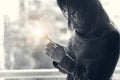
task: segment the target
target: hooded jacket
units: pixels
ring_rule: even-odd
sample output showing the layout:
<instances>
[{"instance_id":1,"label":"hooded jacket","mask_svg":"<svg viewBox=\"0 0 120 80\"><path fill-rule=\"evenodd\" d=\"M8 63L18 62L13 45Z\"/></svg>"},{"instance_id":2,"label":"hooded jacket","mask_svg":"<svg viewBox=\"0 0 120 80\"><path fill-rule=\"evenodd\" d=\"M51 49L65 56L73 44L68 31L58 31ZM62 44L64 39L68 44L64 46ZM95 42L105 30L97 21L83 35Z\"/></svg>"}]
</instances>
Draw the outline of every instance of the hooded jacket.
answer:
<instances>
[{"instance_id":1,"label":"hooded jacket","mask_svg":"<svg viewBox=\"0 0 120 80\"><path fill-rule=\"evenodd\" d=\"M66 55L62 60L60 63L54 62L53 61L53 65L57 68L62 72L67 74L67 80L110 80L113 73L115 69L119 56L119 35L118 31L114 29L111 29L102 34L99 36L92 38L88 38L83 36L77 32L71 37L68 48L67 47Z\"/></svg>"}]
</instances>

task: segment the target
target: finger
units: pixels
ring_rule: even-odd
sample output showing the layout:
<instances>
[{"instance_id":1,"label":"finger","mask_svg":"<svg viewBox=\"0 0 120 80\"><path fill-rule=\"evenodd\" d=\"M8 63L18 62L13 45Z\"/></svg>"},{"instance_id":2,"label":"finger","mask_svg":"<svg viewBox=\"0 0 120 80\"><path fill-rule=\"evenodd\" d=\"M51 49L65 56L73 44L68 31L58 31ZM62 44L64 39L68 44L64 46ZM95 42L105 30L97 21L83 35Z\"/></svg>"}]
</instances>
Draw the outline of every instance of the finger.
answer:
<instances>
[{"instance_id":1,"label":"finger","mask_svg":"<svg viewBox=\"0 0 120 80\"><path fill-rule=\"evenodd\" d=\"M52 55L50 51L48 49L47 51L46 49L45 54L51 57Z\"/></svg>"},{"instance_id":2,"label":"finger","mask_svg":"<svg viewBox=\"0 0 120 80\"><path fill-rule=\"evenodd\" d=\"M49 48L45 48L46 53L47 52L50 52L52 50Z\"/></svg>"},{"instance_id":3,"label":"finger","mask_svg":"<svg viewBox=\"0 0 120 80\"><path fill-rule=\"evenodd\" d=\"M52 42L49 43L55 48L58 46L60 46L60 45L52 41Z\"/></svg>"},{"instance_id":4,"label":"finger","mask_svg":"<svg viewBox=\"0 0 120 80\"><path fill-rule=\"evenodd\" d=\"M57 47L56 43L50 42L46 45L47 47L56 48Z\"/></svg>"},{"instance_id":5,"label":"finger","mask_svg":"<svg viewBox=\"0 0 120 80\"><path fill-rule=\"evenodd\" d=\"M48 43L46 46L47 48L51 47L51 44Z\"/></svg>"},{"instance_id":6,"label":"finger","mask_svg":"<svg viewBox=\"0 0 120 80\"><path fill-rule=\"evenodd\" d=\"M46 49L46 53L45 54L51 58L54 59L59 55L55 54L58 52L56 50L52 50Z\"/></svg>"},{"instance_id":7,"label":"finger","mask_svg":"<svg viewBox=\"0 0 120 80\"><path fill-rule=\"evenodd\" d=\"M49 42L48 45L54 46L56 44L53 42Z\"/></svg>"},{"instance_id":8,"label":"finger","mask_svg":"<svg viewBox=\"0 0 120 80\"><path fill-rule=\"evenodd\" d=\"M49 47L53 47L54 45L54 44L50 42L45 46Z\"/></svg>"},{"instance_id":9,"label":"finger","mask_svg":"<svg viewBox=\"0 0 120 80\"><path fill-rule=\"evenodd\" d=\"M48 56L53 59L54 59L54 55L49 52L46 52L47 56Z\"/></svg>"},{"instance_id":10,"label":"finger","mask_svg":"<svg viewBox=\"0 0 120 80\"><path fill-rule=\"evenodd\" d=\"M54 48L60 47L62 46L58 44L52 41L53 42L48 42L52 45L53 45Z\"/></svg>"},{"instance_id":11,"label":"finger","mask_svg":"<svg viewBox=\"0 0 120 80\"><path fill-rule=\"evenodd\" d=\"M55 46L48 46L50 47L46 46L45 49L46 50L52 51L52 52L56 50L57 49L53 47Z\"/></svg>"},{"instance_id":12,"label":"finger","mask_svg":"<svg viewBox=\"0 0 120 80\"><path fill-rule=\"evenodd\" d=\"M54 53L54 50L50 49L51 48L46 48L45 51L47 55L51 57Z\"/></svg>"}]
</instances>

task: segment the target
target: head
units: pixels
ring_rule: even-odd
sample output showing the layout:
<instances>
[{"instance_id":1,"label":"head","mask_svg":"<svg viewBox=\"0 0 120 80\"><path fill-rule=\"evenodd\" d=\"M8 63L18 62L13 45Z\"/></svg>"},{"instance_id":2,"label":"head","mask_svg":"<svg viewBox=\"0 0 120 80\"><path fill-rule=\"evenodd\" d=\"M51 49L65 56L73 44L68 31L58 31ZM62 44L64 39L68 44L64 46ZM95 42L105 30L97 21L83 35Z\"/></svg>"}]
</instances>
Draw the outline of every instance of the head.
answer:
<instances>
[{"instance_id":1,"label":"head","mask_svg":"<svg viewBox=\"0 0 120 80\"><path fill-rule=\"evenodd\" d=\"M109 20L107 15L103 9L99 1L97 0L57 0L58 4L62 11L65 16L67 16L68 22L68 26L70 30L73 30L74 29L80 32L88 32L86 31L90 30L91 27L98 25Z\"/></svg>"}]
</instances>

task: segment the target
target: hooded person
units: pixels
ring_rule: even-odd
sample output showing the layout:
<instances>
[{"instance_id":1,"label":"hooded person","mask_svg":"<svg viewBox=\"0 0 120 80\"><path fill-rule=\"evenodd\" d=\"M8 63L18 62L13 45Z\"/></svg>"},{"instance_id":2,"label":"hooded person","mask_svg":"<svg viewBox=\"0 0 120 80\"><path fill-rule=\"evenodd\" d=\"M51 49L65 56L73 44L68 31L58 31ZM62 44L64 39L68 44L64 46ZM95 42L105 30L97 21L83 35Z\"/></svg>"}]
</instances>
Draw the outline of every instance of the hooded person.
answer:
<instances>
[{"instance_id":1,"label":"hooded person","mask_svg":"<svg viewBox=\"0 0 120 80\"><path fill-rule=\"evenodd\" d=\"M74 31L74 33L70 40L69 41L68 47L65 47L56 43L50 42L46 45L46 54L53 59L54 59L53 65L57 68L62 72L67 74L67 80L110 80L113 73L115 69L116 65L118 61L119 55L119 33L115 27L114 26L112 21L111 21L101 5L100 1L96 0L57 0L58 5L63 13L63 14L68 20L68 26L70 30ZM57 45L57 47L54 47L54 45Z\"/></svg>"}]
</instances>

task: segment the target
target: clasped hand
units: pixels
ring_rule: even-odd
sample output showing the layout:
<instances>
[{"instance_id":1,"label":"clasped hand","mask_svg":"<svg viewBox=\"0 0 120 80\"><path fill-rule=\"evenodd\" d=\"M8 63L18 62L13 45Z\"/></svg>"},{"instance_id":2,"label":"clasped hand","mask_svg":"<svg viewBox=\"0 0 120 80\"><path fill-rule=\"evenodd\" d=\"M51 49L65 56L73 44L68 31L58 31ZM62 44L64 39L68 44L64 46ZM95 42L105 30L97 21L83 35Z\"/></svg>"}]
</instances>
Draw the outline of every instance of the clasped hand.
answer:
<instances>
[{"instance_id":1,"label":"clasped hand","mask_svg":"<svg viewBox=\"0 0 120 80\"><path fill-rule=\"evenodd\" d=\"M49 42L46 46L45 50L45 54L46 54L57 62L60 62L62 60L66 53L65 52L64 47L60 45L53 42Z\"/></svg>"}]
</instances>

